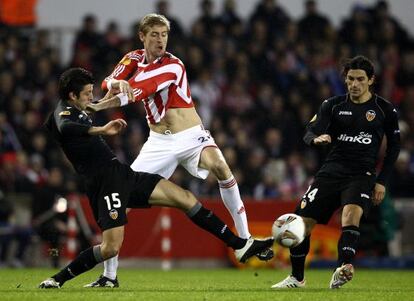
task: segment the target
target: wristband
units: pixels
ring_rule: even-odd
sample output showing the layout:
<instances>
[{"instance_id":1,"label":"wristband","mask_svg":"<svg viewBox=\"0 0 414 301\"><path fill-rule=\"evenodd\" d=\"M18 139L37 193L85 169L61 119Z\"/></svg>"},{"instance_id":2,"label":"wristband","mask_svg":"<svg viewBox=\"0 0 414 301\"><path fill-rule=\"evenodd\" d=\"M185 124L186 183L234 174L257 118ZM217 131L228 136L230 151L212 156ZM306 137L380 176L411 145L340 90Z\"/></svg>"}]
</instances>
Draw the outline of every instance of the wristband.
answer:
<instances>
[{"instance_id":1,"label":"wristband","mask_svg":"<svg viewBox=\"0 0 414 301\"><path fill-rule=\"evenodd\" d=\"M127 94L123 93L120 93L115 96L118 97L120 101L120 106L124 106L128 104L129 103Z\"/></svg>"}]
</instances>

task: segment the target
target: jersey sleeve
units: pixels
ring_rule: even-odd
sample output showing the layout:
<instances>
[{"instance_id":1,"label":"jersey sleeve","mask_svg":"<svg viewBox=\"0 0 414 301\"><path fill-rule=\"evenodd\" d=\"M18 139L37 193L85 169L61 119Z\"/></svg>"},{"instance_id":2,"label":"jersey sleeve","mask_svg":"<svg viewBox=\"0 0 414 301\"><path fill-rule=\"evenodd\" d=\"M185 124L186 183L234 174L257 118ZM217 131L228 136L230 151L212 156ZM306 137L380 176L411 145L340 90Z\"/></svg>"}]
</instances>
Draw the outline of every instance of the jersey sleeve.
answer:
<instances>
[{"instance_id":1,"label":"jersey sleeve","mask_svg":"<svg viewBox=\"0 0 414 301\"><path fill-rule=\"evenodd\" d=\"M108 89L107 83L112 79L122 80L126 80L135 72L137 68L137 63L133 64L136 59L134 55L133 55L134 51L127 53L118 63L115 67L111 74L105 78L102 82L101 87L104 91Z\"/></svg>"},{"instance_id":2,"label":"jersey sleeve","mask_svg":"<svg viewBox=\"0 0 414 301\"><path fill-rule=\"evenodd\" d=\"M398 121L398 117L396 109L390 105L389 110L385 111L384 132L387 139L387 144L386 151L381 170L377 178L377 183L384 185L387 181L392 171L393 166L398 157L400 150L400 131Z\"/></svg>"},{"instance_id":3,"label":"jersey sleeve","mask_svg":"<svg viewBox=\"0 0 414 301\"><path fill-rule=\"evenodd\" d=\"M153 94L164 89L168 87L172 84L176 84L178 87L181 84L184 72L184 66L178 62L169 62L169 63L154 67L153 65L150 65L141 72L134 76L128 81L133 90L134 96L136 101L141 100L147 98Z\"/></svg>"},{"instance_id":4,"label":"jersey sleeve","mask_svg":"<svg viewBox=\"0 0 414 301\"><path fill-rule=\"evenodd\" d=\"M88 135L88 131L93 125L80 123L76 121L76 117L74 112L68 111L55 112L54 118L55 116L57 130L59 131L62 136L77 136Z\"/></svg>"},{"instance_id":5,"label":"jersey sleeve","mask_svg":"<svg viewBox=\"0 0 414 301\"><path fill-rule=\"evenodd\" d=\"M319 109L317 114L312 118L306 128L306 132L303 139L307 145L312 145L314 138L326 133L326 132L331 121L332 108L332 104L329 100L325 100L321 105Z\"/></svg>"}]
</instances>

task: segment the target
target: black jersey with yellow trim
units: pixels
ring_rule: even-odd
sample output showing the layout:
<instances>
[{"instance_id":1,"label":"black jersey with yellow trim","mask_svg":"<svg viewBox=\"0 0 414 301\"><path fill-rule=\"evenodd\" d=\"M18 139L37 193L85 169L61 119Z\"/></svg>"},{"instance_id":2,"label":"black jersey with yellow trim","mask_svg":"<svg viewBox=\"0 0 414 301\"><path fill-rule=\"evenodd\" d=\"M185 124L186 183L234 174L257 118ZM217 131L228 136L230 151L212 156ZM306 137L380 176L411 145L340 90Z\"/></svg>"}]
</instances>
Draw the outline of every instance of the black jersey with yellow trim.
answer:
<instances>
[{"instance_id":1,"label":"black jersey with yellow trim","mask_svg":"<svg viewBox=\"0 0 414 301\"><path fill-rule=\"evenodd\" d=\"M363 174L374 174L378 161L378 154L385 134L387 141L387 146L385 156L377 178L378 183L384 184L390 175L393 166L398 156L400 148L400 134L397 111L390 102L375 94L366 102L359 104L351 101L348 94L333 97L324 101L320 107L318 112L308 125L304 140L308 145L312 145L314 138L324 134L329 134L332 140L331 149L317 175L322 176L332 176L345 177Z\"/></svg>"},{"instance_id":2,"label":"black jersey with yellow trim","mask_svg":"<svg viewBox=\"0 0 414 301\"><path fill-rule=\"evenodd\" d=\"M86 112L81 111L64 101L60 101L53 113L50 114L45 124L46 127L50 132L53 138L62 148L65 154L78 173L86 175L93 174L104 165L116 157L103 138L99 135L90 135L88 132L93 125L92 119Z\"/></svg>"}]
</instances>

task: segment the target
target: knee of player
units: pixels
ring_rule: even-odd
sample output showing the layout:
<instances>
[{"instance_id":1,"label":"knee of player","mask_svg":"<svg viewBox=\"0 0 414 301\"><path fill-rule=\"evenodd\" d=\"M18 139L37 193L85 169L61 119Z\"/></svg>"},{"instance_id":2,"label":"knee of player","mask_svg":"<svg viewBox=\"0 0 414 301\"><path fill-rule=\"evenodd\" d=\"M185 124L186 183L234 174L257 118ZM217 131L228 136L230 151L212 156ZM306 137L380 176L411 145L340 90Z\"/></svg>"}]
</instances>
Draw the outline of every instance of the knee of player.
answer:
<instances>
[{"instance_id":1,"label":"knee of player","mask_svg":"<svg viewBox=\"0 0 414 301\"><path fill-rule=\"evenodd\" d=\"M305 225L305 230L306 236L311 234L312 231L317 222L315 222L317 221L311 218L302 217L304 221Z\"/></svg>"},{"instance_id":2,"label":"knee of player","mask_svg":"<svg viewBox=\"0 0 414 301\"><path fill-rule=\"evenodd\" d=\"M231 172L229 167L225 161L223 160L218 160L214 162L210 168L210 171L220 180L226 180L231 176Z\"/></svg>"},{"instance_id":3,"label":"knee of player","mask_svg":"<svg viewBox=\"0 0 414 301\"><path fill-rule=\"evenodd\" d=\"M359 226L360 221L360 217L358 215L354 215L350 214L342 217L342 226Z\"/></svg>"},{"instance_id":4,"label":"knee of player","mask_svg":"<svg viewBox=\"0 0 414 301\"><path fill-rule=\"evenodd\" d=\"M363 213L363 209L360 206L351 204L353 205L347 205L343 208L342 217L342 226L348 226L352 225L359 226L359 224L361 217Z\"/></svg>"},{"instance_id":5,"label":"knee of player","mask_svg":"<svg viewBox=\"0 0 414 301\"><path fill-rule=\"evenodd\" d=\"M102 256L104 259L108 259L114 257L119 253L121 245L116 243L111 243L102 243L101 246L101 250Z\"/></svg>"},{"instance_id":6,"label":"knee of player","mask_svg":"<svg viewBox=\"0 0 414 301\"><path fill-rule=\"evenodd\" d=\"M197 200L193 193L188 190L183 190L182 194L181 196L177 198L177 207L179 207L185 210L191 209L197 202Z\"/></svg>"}]
</instances>

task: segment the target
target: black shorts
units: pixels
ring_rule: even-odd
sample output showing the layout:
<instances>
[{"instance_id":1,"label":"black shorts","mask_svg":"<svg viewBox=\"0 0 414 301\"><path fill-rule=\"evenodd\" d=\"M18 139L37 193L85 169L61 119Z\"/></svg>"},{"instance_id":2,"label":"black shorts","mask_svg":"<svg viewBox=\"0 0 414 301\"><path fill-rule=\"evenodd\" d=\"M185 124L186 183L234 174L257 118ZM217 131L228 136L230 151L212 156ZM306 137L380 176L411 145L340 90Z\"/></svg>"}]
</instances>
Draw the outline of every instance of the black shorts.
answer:
<instances>
[{"instance_id":1,"label":"black shorts","mask_svg":"<svg viewBox=\"0 0 414 301\"><path fill-rule=\"evenodd\" d=\"M295 213L301 216L313 218L320 224L327 224L334 212L339 208L345 205L350 204L358 205L366 212L371 205L371 198L376 179L375 175L360 175L349 178L339 178L317 177L315 179L304 195L296 208Z\"/></svg>"},{"instance_id":2,"label":"black shorts","mask_svg":"<svg viewBox=\"0 0 414 301\"><path fill-rule=\"evenodd\" d=\"M96 221L102 231L127 224L126 208L150 208L148 201L150 196L158 182L163 178L159 175L142 172L135 172L127 165L123 164L114 159L109 165L102 168L95 174L87 178L86 183L86 192Z\"/></svg>"}]
</instances>

